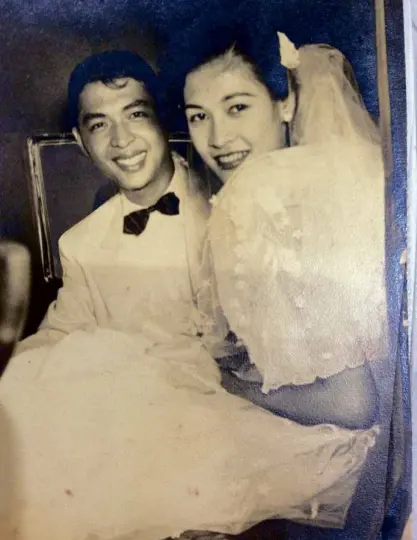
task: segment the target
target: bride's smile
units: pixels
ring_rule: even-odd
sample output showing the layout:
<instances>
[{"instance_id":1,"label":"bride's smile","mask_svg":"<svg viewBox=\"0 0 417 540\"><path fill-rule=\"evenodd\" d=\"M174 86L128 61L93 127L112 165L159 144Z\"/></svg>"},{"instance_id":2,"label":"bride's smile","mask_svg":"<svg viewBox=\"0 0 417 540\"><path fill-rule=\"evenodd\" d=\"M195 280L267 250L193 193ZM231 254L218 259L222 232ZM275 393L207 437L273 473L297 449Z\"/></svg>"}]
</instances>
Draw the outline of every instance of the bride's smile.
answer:
<instances>
[{"instance_id":1,"label":"bride's smile","mask_svg":"<svg viewBox=\"0 0 417 540\"><path fill-rule=\"evenodd\" d=\"M224 171L232 170L240 166L243 161L249 156L251 150L245 150L243 151L237 151L231 152L224 154L220 154L214 157L219 167Z\"/></svg>"},{"instance_id":2,"label":"bride's smile","mask_svg":"<svg viewBox=\"0 0 417 540\"><path fill-rule=\"evenodd\" d=\"M250 64L242 58L228 53L211 61L188 74L184 91L185 107L190 135L197 150L201 157L223 182L226 182L236 169L249 157L256 156L283 147L285 143L284 131L278 103L272 97L268 89L258 78Z\"/></svg>"}]
</instances>

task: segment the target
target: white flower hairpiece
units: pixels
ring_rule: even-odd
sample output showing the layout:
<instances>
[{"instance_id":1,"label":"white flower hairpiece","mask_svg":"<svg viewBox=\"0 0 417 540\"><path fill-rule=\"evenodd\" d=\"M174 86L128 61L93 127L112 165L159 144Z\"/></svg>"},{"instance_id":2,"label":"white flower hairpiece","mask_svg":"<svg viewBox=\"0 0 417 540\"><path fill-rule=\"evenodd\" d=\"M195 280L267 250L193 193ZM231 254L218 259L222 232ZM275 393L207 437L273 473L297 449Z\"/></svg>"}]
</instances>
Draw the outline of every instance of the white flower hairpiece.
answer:
<instances>
[{"instance_id":1,"label":"white flower hairpiece","mask_svg":"<svg viewBox=\"0 0 417 540\"><path fill-rule=\"evenodd\" d=\"M300 62L299 52L295 46L284 33L277 32L280 48L281 64L288 69L294 69L299 66Z\"/></svg>"}]
</instances>

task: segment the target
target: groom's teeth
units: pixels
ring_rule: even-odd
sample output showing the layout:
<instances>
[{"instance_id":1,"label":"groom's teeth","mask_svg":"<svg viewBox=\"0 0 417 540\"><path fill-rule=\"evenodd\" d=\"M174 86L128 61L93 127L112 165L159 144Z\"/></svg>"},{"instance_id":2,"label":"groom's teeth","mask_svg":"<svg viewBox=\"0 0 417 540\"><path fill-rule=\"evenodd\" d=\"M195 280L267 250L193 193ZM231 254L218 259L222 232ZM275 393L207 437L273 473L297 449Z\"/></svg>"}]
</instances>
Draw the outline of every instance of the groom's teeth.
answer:
<instances>
[{"instance_id":1,"label":"groom's teeth","mask_svg":"<svg viewBox=\"0 0 417 540\"><path fill-rule=\"evenodd\" d=\"M215 158L219 166L223 169L231 169L235 168L241 164L244 159L249 155L249 151L241 151L239 152L234 152L223 156L219 156Z\"/></svg>"},{"instance_id":2,"label":"groom's teeth","mask_svg":"<svg viewBox=\"0 0 417 540\"><path fill-rule=\"evenodd\" d=\"M123 169L128 171L135 170L140 167L143 163L146 157L146 151L144 151L129 157L119 158L115 159L116 163Z\"/></svg>"}]
</instances>

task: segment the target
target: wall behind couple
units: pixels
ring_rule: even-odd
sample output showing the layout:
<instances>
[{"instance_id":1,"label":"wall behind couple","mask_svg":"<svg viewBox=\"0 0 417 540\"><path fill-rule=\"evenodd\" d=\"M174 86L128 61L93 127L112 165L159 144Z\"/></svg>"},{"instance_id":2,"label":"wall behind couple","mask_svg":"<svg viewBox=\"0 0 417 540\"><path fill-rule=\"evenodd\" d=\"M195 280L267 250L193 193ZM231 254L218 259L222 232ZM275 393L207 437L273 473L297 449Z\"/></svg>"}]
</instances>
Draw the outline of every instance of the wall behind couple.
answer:
<instances>
[{"instance_id":1,"label":"wall behind couple","mask_svg":"<svg viewBox=\"0 0 417 540\"><path fill-rule=\"evenodd\" d=\"M37 132L59 132L64 128L63 115L67 79L74 65L90 53L111 48L136 50L155 65L158 50L167 39L177 35L182 40L182 29L199 15L207 18L207 24L230 16L254 20L261 17L263 25L282 29L298 44L312 42L325 42L340 48L352 61L367 105L373 114L377 114L376 73L374 43L374 14L371 0L358 3L353 7L337 0L320 0L312 4L310 0L205 0L90 0L64 4L57 1L36 2L31 6L18 0L6 0L2 7L2 16L0 22L0 46L2 53L0 59L0 235L21 241L30 248L33 257L34 283L28 331L34 330L55 291L45 287L41 276L37 240L32 219L27 185L26 138ZM74 198L67 204L75 204L82 193L74 193ZM57 170L56 182L66 182Z\"/></svg>"}]
</instances>

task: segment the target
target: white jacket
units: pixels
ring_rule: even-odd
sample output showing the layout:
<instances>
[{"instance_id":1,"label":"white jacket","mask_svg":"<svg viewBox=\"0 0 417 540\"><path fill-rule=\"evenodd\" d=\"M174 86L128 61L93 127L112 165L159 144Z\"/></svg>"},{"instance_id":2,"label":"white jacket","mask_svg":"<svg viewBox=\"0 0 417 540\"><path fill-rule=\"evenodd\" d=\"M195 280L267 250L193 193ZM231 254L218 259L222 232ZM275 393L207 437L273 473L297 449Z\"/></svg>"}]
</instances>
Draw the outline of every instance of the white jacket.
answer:
<instances>
[{"instance_id":1,"label":"white jacket","mask_svg":"<svg viewBox=\"0 0 417 540\"><path fill-rule=\"evenodd\" d=\"M122 331L150 333L155 340L171 338L174 333L199 333L199 316L195 300L201 285L201 256L205 231L210 207L201 178L189 169L181 158L174 156L175 172L168 191L175 185L180 196L180 211L186 256L186 268L182 268L178 261L178 251L182 247L169 245L174 241L170 232L173 216L163 216L156 212L150 218L147 229L152 226L158 237L147 251L140 252L141 237L123 234L122 209L124 196L119 193L60 237L59 246L63 275L63 286L59 291L57 300L52 303L37 333L17 344L15 354L44 345L53 344L75 330L92 331L98 327L114 328ZM184 281L184 274L189 283L190 297L183 299L183 304L190 304L188 312L177 313L176 302L180 301L175 285L168 285L173 297L165 299L160 291L176 270L180 280ZM164 256L164 266L154 270L161 275L150 282L150 269L146 262L158 248ZM143 311L152 301L156 298L154 311ZM162 314L167 322L167 328L163 328ZM175 320L182 317L183 321L176 326ZM147 242L149 247L149 233L146 229L143 235L148 234ZM149 290L152 283L156 283L154 290ZM165 226L162 232L157 228ZM184 309L178 304L178 310Z\"/></svg>"}]
</instances>

